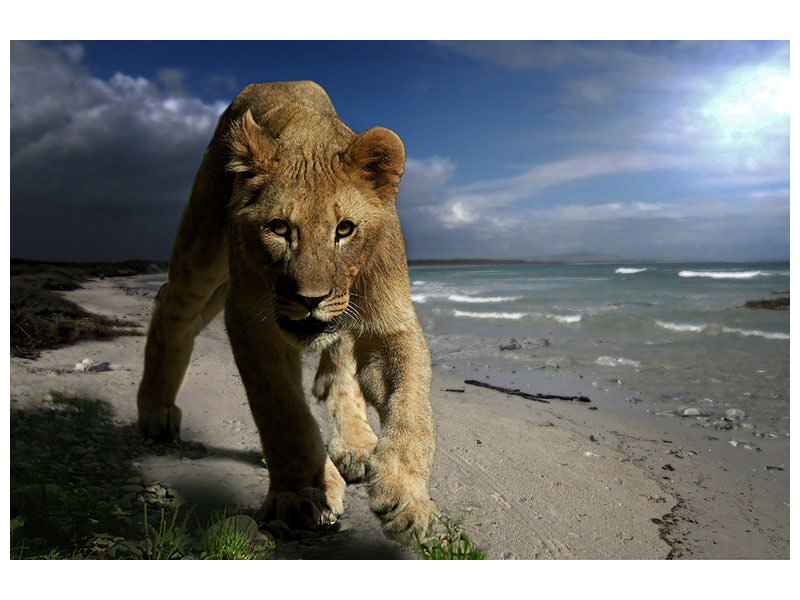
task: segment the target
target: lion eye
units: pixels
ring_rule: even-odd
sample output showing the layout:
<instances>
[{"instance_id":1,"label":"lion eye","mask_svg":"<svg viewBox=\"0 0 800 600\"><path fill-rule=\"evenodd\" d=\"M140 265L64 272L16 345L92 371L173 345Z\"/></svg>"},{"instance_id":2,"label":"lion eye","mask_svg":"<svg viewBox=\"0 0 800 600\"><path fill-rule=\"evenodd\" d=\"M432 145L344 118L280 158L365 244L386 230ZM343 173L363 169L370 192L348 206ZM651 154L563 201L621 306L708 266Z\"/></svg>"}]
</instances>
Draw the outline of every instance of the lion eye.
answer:
<instances>
[{"instance_id":1,"label":"lion eye","mask_svg":"<svg viewBox=\"0 0 800 600\"><path fill-rule=\"evenodd\" d=\"M350 221L345 220L339 223L336 229L336 233L339 238L350 236L353 232L356 226Z\"/></svg>"},{"instance_id":2,"label":"lion eye","mask_svg":"<svg viewBox=\"0 0 800 600\"><path fill-rule=\"evenodd\" d=\"M284 221L276 219L268 223L267 228L275 234L281 236L286 236L289 232L289 228L288 224Z\"/></svg>"}]
</instances>

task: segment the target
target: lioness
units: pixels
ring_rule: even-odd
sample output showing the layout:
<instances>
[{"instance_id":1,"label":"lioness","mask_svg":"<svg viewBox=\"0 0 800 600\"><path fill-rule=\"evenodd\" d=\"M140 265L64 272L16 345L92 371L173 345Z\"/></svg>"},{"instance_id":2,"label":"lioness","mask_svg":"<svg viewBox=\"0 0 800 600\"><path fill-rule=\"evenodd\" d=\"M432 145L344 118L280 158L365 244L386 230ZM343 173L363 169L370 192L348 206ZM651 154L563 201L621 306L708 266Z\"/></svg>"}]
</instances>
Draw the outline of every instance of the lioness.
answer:
<instances>
[{"instance_id":1,"label":"lioness","mask_svg":"<svg viewBox=\"0 0 800 600\"><path fill-rule=\"evenodd\" d=\"M146 436L169 440L179 438L181 411L174 403L188 364L195 336L224 306L226 326L269 468L270 486L259 516L265 521L279 519L291 527L308 528L334 522L342 512L345 481L367 480L371 509L381 518L386 532L402 538L430 527L437 514L427 488L434 450L434 430L429 395L431 373L429 353L410 298L405 251L394 200L405 162L404 146L396 133L378 126L356 134L340 120L324 90L312 81L256 83L243 88L220 118L197 175L174 242L167 281L156 296L147 339L144 371L138 394L138 429ZM327 454L316 423L304 399L301 381L301 352L322 351L312 393L327 404L333 431ZM366 419L365 400L375 406L381 418L380 437L376 437Z\"/></svg>"}]
</instances>

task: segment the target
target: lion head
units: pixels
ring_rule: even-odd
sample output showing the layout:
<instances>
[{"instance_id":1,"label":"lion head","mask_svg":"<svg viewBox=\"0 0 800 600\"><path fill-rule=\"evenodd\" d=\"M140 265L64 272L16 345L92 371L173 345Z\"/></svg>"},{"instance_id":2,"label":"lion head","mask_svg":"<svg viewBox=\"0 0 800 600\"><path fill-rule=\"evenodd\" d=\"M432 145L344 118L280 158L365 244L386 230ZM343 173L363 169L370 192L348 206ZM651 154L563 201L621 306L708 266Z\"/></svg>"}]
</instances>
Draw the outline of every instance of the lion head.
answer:
<instances>
[{"instance_id":1,"label":"lion head","mask_svg":"<svg viewBox=\"0 0 800 600\"><path fill-rule=\"evenodd\" d=\"M359 303L352 293L353 284L374 249L394 202L405 159L403 144L394 132L377 126L356 135L333 116L322 115L302 105L285 105L262 116L258 124L249 110L232 124L227 137L230 157L226 170L234 176L230 205L232 265L241 264L248 265L248 286L266 288L258 301L267 305L259 313L275 320L286 339L304 347L325 345L349 319L358 320Z\"/></svg>"}]
</instances>

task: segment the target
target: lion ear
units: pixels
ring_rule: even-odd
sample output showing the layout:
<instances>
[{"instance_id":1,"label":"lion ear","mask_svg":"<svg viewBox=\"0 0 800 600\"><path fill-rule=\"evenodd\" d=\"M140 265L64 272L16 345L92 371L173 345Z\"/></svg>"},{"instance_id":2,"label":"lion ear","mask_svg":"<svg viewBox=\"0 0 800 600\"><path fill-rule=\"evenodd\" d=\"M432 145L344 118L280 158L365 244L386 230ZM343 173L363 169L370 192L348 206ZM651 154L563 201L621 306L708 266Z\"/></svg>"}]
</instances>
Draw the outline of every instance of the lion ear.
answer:
<instances>
[{"instance_id":1,"label":"lion ear","mask_svg":"<svg viewBox=\"0 0 800 600\"><path fill-rule=\"evenodd\" d=\"M391 200L397 193L397 186L403 173L405 158L404 146L398 135L391 130L381 127L372 127L356 136L346 152L346 162L352 173L361 177L371 183L374 191L382 200Z\"/></svg>"},{"instance_id":2,"label":"lion ear","mask_svg":"<svg viewBox=\"0 0 800 600\"><path fill-rule=\"evenodd\" d=\"M274 155L277 149L277 144L270 134L256 123L249 109L244 115L232 123L228 132L227 141L230 157L226 170L232 173L265 172L267 164Z\"/></svg>"}]
</instances>

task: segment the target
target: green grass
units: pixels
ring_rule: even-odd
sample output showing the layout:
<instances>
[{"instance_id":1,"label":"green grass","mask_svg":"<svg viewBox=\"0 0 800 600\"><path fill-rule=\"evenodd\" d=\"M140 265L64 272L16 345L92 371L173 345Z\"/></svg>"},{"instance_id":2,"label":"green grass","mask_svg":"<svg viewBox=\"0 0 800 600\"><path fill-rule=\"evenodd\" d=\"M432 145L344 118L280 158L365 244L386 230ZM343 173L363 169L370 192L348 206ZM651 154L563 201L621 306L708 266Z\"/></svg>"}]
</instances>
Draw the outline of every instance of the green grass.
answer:
<instances>
[{"instance_id":1,"label":"green grass","mask_svg":"<svg viewBox=\"0 0 800 600\"><path fill-rule=\"evenodd\" d=\"M261 547L254 544L247 535L232 522L228 520L230 516L236 516L236 514L228 515L227 510L220 515L217 515L204 540L204 551L203 558L213 560L254 560L262 558L264 554L275 549L276 544L271 540Z\"/></svg>"},{"instance_id":2,"label":"green grass","mask_svg":"<svg viewBox=\"0 0 800 600\"><path fill-rule=\"evenodd\" d=\"M276 547L273 540L261 545L252 542L246 533L237 527L235 523L236 511L230 512L226 509L213 517L210 526L199 536L192 536L187 525L188 513L180 525L176 522L178 511L173 512L171 519L167 517L162 508L158 524L154 526L147 521L147 513L145 509L145 520L143 524L146 537L142 556L127 556L127 558L141 558L153 560L173 560L187 558L195 558L205 560L258 560Z\"/></svg>"},{"instance_id":3,"label":"green grass","mask_svg":"<svg viewBox=\"0 0 800 600\"><path fill-rule=\"evenodd\" d=\"M183 509L174 508L167 503L154 508L146 503L125 501L126 492L121 489L128 479L141 479L141 474L132 464L144 454L180 451L172 447L147 445L132 425L115 422L108 403L65 392L51 391L39 406L24 409L12 408L10 412L11 445L10 468L11 474L10 559L82 559L86 558L147 559L155 560L189 558L230 559L262 558L274 545L259 545L251 553L245 545L245 536L230 527L214 526L237 512L229 509L212 520L211 528ZM210 537L202 532L210 530L216 532Z\"/></svg>"},{"instance_id":4,"label":"green grass","mask_svg":"<svg viewBox=\"0 0 800 600\"><path fill-rule=\"evenodd\" d=\"M177 521L179 510L175 510L170 519L166 516L163 507L160 511L160 518L156 527L149 523L147 506L145 502L144 507L144 519L142 524L144 528L145 538L144 550L141 558L153 560L165 560L180 559L191 555L192 548L190 542L189 530L186 525L189 515L185 516L181 525L177 525Z\"/></svg>"},{"instance_id":5,"label":"green grass","mask_svg":"<svg viewBox=\"0 0 800 600\"><path fill-rule=\"evenodd\" d=\"M412 548L423 560L486 560L486 554L474 544L462 530L459 521L445 518L441 522L445 532L422 540L416 532L412 541Z\"/></svg>"}]
</instances>

